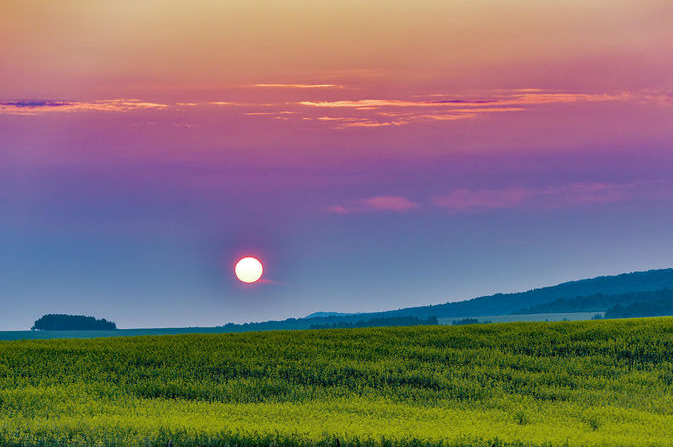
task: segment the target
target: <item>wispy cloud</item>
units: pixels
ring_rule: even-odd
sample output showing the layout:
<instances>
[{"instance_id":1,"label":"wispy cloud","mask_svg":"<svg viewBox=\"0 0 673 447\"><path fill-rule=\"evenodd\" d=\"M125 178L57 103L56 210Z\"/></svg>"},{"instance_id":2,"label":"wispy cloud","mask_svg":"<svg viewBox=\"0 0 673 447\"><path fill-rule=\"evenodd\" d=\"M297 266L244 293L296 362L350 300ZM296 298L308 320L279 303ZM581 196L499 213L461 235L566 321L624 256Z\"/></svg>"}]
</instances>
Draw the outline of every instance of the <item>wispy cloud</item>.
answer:
<instances>
[{"instance_id":1,"label":"wispy cloud","mask_svg":"<svg viewBox=\"0 0 673 447\"><path fill-rule=\"evenodd\" d=\"M342 89L345 87L343 85L333 84L315 84L293 83L261 83L257 84L254 84L254 87L261 88L278 88L301 89Z\"/></svg>"},{"instance_id":2,"label":"wispy cloud","mask_svg":"<svg viewBox=\"0 0 673 447\"><path fill-rule=\"evenodd\" d=\"M362 110L369 110L384 107L423 107L434 106L436 105L429 101L414 101L396 100L374 99L362 99L360 100L319 101L302 101L298 103L303 106L329 108L352 108Z\"/></svg>"},{"instance_id":3,"label":"wispy cloud","mask_svg":"<svg viewBox=\"0 0 673 447\"><path fill-rule=\"evenodd\" d=\"M666 106L673 104L673 96L667 92L648 91L644 92L627 92L607 94L599 93L548 92L533 88L523 89L489 91L469 96L459 96L436 93L429 95L412 95L406 98L376 99L343 99L339 100L274 102L256 101L212 101L161 103L132 99L120 99L89 101L32 100L0 102L0 114L33 115L56 112L129 112L137 110L151 110L168 109L184 112L202 107L214 109L221 107L250 117L267 115L271 119L282 120L288 123L304 121L321 123L334 129L358 129L391 128L417 123L434 123L473 119L489 114L515 113L548 105L616 101L625 101L654 103ZM268 83L253 85L262 88L295 88L299 89L342 88L337 84L292 84Z\"/></svg>"},{"instance_id":4,"label":"wispy cloud","mask_svg":"<svg viewBox=\"0 0 673 447\"><path fill-rule=\"evenodd\" d=\"M42 100L31 100L29 101L9 101L0 103L0 106L7 107L14 107L20 109L32 109L46 107L63 107L68 106L72 104L71 102L58 101Z\"/></svg>"},{"instance_id":5,"label":"wispy cloud","mask_svg":"<svg viewBox=\"0 0 673 447\"><path fill-rule=\"evenodd\" d=\"M294 114L297 112L283 110L282 111L274 112L245 112L244 115L253 116L258 116L279 115L289 115Z\"/></svg>"},{"instance_id":6,"label":"wispy cloud","mask_svg":"<svg viewBox=\"0 0 673 447\"><path fill-rule=\"evenodd\" d=\"M378 211L403 212L421 209L421 203L429 203L452 214L484 213L498 210L515 209L548 210L587 207L628 201L653 199L657 201L673 199L673 181L658 180L660 181L641 181L625 183L589 182L576 182L567 184L538 187L511 187L488 189L475 189L459 188L442 195L431 197L420 202L413 201L403 196L377 196L327 207L326 211L337 214L346 214Z\"/></svg>"},{"instance_id":7,"label":"wispy cloud","mask_svg":"<svg viewBox=\"0 0 673 447\"><path fill-rule=\"evenodd\" d=\"M419 208L419 204L403 196L376 196L343 205L335 205L327 208L328 212L339 214L348 214L356 212L372 212L376 211L399 212L404 212Z\"/></svg>"},{"instance_id":8,"label":"wispy cloud","mask_svg":"<svg viewBox=\"0 0 673 447\"><path fill-rule=\"evenodd\" d=\"M488 95L482 97L451 97L450 95L436 94L420 96L409 96L413 99L368 99L321 101L301 101L295 104L301 107L329 111L350 110L352 114L358 113L363 116L338 117L322 116L319 121L336 121L334 128L339 129L358 127L376 127L399 126L417 122L450 121L478 118L481 114L516 112L522 111L532 107L549 104L554 104L632 100L636 98L645 99L631 93L602 94L545 92L538 89L517 89ZM662 102L661 96L656 101Z\"/></svg>"},{"instance_id":9,"label":"wispy cloud","mask_svg":"<svg viewBox=\"0 0 673 447\"><path fill-rule=\"evenodd\" d=\"M434 204L453 212L480 211L507 208L512 208L518 206L533 195L530 189L520 188L490 189L472 190L460 188L453 191L443 196L437 197L433 200Z\"/></svg>"},{"instance_id":10,"label":"wispy cloud","mask_svg":"<svg viewBox=\"0 0 673 447\"><path fill-rule=\"evenodd\" d=\"M563 93L524 92L517 91L517 93L506 95L502 95L484 99L407 100L389 99L371 99L324 101L300 101L299 105L310 107L331 108L349 108L361 110L370 110L382 108L425 108L429 107L440 108L471 107L482 107L486 105L498 106L507 105L529 105L555 103L607 101L623 100L631 98L630 93L607 94Z\"/></svg>"},{"instance_id":11,"label":"wispy cloud","mask_svg":"<svg viewBox=\"0 0 673 447\"><path fill-rule=\"evenodd\" d=\"M211 105L224 106L237 106L242 105L244 104L234 102L222 101L212 101L205 103Z\"/></svg>"},{"instance_id":12,"label":"wispy cloud","mask_svg":"<svg viewBox=\"0 0 673 447\"><path fill-rule=\"evenodd\" d=\"M409 124L413 122L446 121L451 121L476 118L480 113L491 113L520 111L525 109L518 107L501 107L485 108L466 108L420 112L416 111L394 111L388 110L382 111L378 111L373 115L363 116L359 117L355 116L328 116L326 115L315 118L317 121L330 122L334 122L334 129L353 128L368 128L394 126L401 126Z\"/></svg>"},{"instance_id":13,"label":"wispy cloud","mask_svg":"<svg viewBox=\"0 0 673 447\"><path fill-rule=\"evenodd\" d=\"M0 114L32 115L55 112L85 112L89 111L108 112L127 112L144 109L162 109L169 106L165 104L144 101L137 99L112 99L87 102L85 101L60 101L42 100L20 101L10 101L0 102Z\"/></svg>"},{"instance_id":14,"label":"wispy cloud","mask_svg":"<svg viewBox=\"0 0 673 447\"><path fill-rule=\"evenodd\" d=\"M400 126L408 124L408 121L404 120L384 121L375 120L361 119L362 120L351 121L345 122L337 126L337 128L356 127L368 128L377 127L396 126Z\"/></svg>"},{"instance_id":15,"label":"wispy cloud","mask_svg":"<svg viewBox=\"0 0 673 447\"><path fill-rule=\"evenodd\" d=\"M480 189L476 190L464 189L457 189L447 194L433 198L433 203L437 206L453 213L470 212L481 212L500 209L509 209L530 206L537 208L562 208L611 203L625 200L632 197L637 184L613 184L612 183L578 183L540 188L530 188L516 187L497 189Z\"/></svg>"},{"instance_id":16,"label":"wispy cloud","mask_svg":"<svg viewBox=\"0 0 673 447\"><path fill-rule=\"evenodd\" d=\"M387 211L394 211L399 212L414 209L419 207L419 205L405 197L399 196L376 196L364 200L363 203L371 209Z\"/></svg>"},{"instance_id":17,"label":"wispy cloud","mask_svg":"<svg viewBox=\"0 0 673 447\"><path fill-rule=\"evenodd\" d=\"M321 116L314 119L323 122L331 122L335 124L335 128L356 127L373 127L398 126L408 124L406 120L399 119L395 120L375 120L366 118L349 116L347 117L340 117ZM313 118L303 118L310 121Z\"/></svg>"},{"instance_id":18,"label":"wispy cloud","mask_svg":"<svg viewBox=\"0 0 673 447\"><path fill-rule=\"evenodd\" d=\"M474 108L451 108L446 110L430 111L417 112L395 111L381 111L377 113L382 116L392 116L431 117L441 117L445 115L454 116L460 116L456 114L470 114L487 113L512 112L526 110L522 107L476 107Z\"/></svg>"}]
</instances>

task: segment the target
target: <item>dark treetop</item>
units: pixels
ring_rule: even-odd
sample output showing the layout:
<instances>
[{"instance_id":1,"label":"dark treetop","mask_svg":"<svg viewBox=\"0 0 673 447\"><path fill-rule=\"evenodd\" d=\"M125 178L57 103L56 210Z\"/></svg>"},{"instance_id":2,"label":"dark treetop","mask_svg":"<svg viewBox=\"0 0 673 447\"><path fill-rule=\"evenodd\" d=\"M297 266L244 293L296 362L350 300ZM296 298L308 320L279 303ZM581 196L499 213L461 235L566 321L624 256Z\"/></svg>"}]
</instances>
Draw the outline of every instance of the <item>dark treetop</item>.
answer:
<instances>
[{"instance_id":1,"label":"dark treetop","mask_svg":"<svg viewBox=\"0 0 673 447\"><path fill-rule=\"evenodd\" d=\"M79 315L55 314L47 314L36 320L31 330L115 330L117 329L114 322L103 319L96 319L95 317Z\"/></svg>"}]
</instances>

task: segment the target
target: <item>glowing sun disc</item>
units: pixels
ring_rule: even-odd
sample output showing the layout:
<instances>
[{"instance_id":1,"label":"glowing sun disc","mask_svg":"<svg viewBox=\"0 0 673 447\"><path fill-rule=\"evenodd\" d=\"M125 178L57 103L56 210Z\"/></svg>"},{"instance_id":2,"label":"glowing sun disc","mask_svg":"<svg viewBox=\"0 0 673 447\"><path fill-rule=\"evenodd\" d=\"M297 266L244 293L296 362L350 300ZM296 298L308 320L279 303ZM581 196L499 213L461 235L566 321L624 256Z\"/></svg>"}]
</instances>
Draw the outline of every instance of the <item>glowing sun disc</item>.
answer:
<instances>
[{"instance_id":1,"label":"glowing sun disc","mask_svg":"<svg viewBox=\"0 0 673 447\"><path fill-rule=\"evenodd\" d=\"M253 283L257 281L261 278L263 271L263 267L260 261L253 257L244 257L238 261L235 267L235 274L239 280L245 283Z\"/></svg>"}]
</instances>

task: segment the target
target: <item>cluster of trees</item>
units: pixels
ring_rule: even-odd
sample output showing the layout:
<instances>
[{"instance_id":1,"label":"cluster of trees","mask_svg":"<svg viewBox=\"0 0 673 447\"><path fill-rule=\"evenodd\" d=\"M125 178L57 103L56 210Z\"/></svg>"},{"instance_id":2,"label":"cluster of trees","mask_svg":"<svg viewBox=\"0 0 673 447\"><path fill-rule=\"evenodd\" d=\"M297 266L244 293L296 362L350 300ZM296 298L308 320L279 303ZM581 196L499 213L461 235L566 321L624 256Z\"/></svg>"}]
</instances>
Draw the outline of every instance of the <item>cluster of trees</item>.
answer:
<instances>
[{"instance_id":1,"label":"cluster of trees","mask_svg":"<svg viewBox=\"0 0 673 447\"><path fill-rule=\"evenodd\" d=\"M437 317L433 316L423 320L412 316L405 316L403 317L377 318L366 320L360 320L356 322L340 322L321 324L312 324L309 329L323 329L346 328L382 327L403 326L434 325L439 324Z\"/></svg>"},{"instance_id":2,"label":"cluster of trees","mask_svg":"<svg viewBox=\"0 0 673 447\"><path fill-rule=\"evenodd\" d=\"M47 314L36 320L31 330L52 330L56 331L61 330L116 330L117 328L114 322L103 319L96 319L95 317L79 315L55 314Z\"/></svg>"},{"instance_id":3,"label":"cluster of trees","mask_svg":"<svg viewBox=\"0 0 673 447\"><path fill-rule=\"evenodd\" d=\"M651 303L663 301L673 302L673 290L667 287L658 290L617 294L610 295L601 293L585 296L579 296L567 299L561 299L545 303L522 310L518 312L527 314L544 313L575 312L583 312L606 311L616 307L628 307L632 304L639 303ZM645 304L643 308L647 308L650 304Z\"/></svg>"},{"instance_id":4,"label":"cluster of trees","mask_svg":"<svg viewBox=\"0 0 673 447\"><path fill-rule=\"evenodd\" d=\"M673 300L669 299L670 300L662 300L643 302L636 302L625 306L617 305L607 310L602 318L631 318L644 317L667 316L673 315Z\"/></svg>"}]
</instances>

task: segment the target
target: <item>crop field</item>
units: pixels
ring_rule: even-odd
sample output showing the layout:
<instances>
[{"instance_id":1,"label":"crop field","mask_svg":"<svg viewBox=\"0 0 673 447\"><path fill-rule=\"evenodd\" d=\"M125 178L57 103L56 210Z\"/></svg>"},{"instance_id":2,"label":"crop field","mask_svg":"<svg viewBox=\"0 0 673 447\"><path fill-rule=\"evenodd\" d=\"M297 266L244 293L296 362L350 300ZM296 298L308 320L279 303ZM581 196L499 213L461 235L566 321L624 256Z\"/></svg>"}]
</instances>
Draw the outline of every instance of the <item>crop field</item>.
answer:
<instances>
[{"instance_id":1,"label":"crop field","mask_svg":"<svg viewBox=\"0 0 673 447\"><path fill-rule=\"evenodd\" d=\"M215 327L205 328L199 327L197 328L159 328L137 329L101 330L89 330L67 331L63 330L55 331L50 330L26 331L0 331L0 341L11 340L25 340L42 339L65 338L92 338L111 337L134 336L157 335L172 335L190 333L225 333L232 332L225 329Z\"/></svg>"},{"instance_id":2,"label":"crop field","mask_svg":"<svg viewBox=\"0 0 673 447\"><path fill-rule=\"evenodd\" d=\"M558 321L572 321L591 320L594 315L604 315L605 311L595 311L593 312L577 312L522 314L494 315L490 316L476 316L470 318L475 318L481 323L487 322L494 323L517 322L524 322L545 321L549 322ZM439 318L439 323L451 325L453 321L460 320L465 317L455 318L457 317L449 317L447 318ZM0 339L2 339L2 334L0 334Z\"/></svg>"},{"instance_id":3,"label":"crop field","mask_svg":"<svg viewBox=\"0 0 673 447\"><path fill-rule=\"evenodd\" d=\"M669 446L673 437L673 318L542 323L506 323L460 326L430 326L246 333L242 334L203 334L84 339L0 341L0 445L17 446L85 445L166 446L170 440L173 446L337 446L385 447L420 446Z\"/></svg>"}]
</instances>

